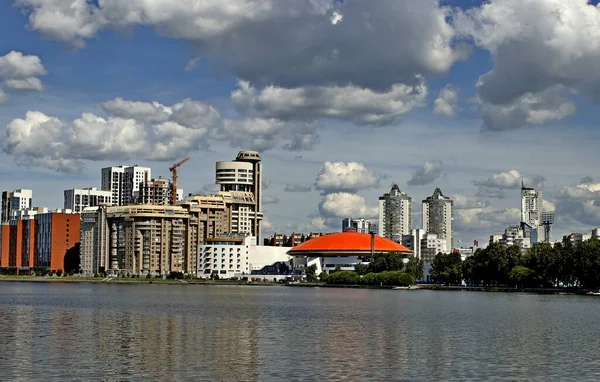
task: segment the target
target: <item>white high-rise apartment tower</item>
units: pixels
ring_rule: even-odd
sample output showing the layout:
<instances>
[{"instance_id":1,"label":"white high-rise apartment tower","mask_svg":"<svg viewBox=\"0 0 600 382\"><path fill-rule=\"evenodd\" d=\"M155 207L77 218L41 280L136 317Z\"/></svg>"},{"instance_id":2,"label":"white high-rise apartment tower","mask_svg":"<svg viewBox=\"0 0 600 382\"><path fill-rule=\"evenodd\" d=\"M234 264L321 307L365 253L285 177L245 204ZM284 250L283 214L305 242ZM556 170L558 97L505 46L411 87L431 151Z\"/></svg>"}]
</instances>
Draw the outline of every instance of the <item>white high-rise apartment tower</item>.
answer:
<instances>
[{"instance_id":1,"label":"white high-rise apartment tower","mask_svg":"<svg viewBox=\"0 0 600 382\"><path fill-rule=\"evenodd\" d=\"M440 189L436 188L432 196L428 197L422 201L423 222L422 227L427 234L436 234L439 239L445 239L446 241L445 253L450 253L453 248L453 201L448 197L444 196Z\"/></svg>"},{"instance_id":2,"label":"white high-rise apartment tower","mask_svg":"<svg viewBox=\"0 0 600 382\"><path fill-rule=\"evenodd\" d=\"M20 189L12 191L6 191L2 192L2 197L1 206L2 210L1 219L2 222L7 222L11 220L11 216L17 212L17 211L29 209L33 208L32 199L32 190L26 189Z\"/></svg>"},{"instance_id":3,"label":"white high-rise apartment tower","mask_svg":"<svg viewBox=\"0 0 600 382\"><path fill-rule=\"evenodd\" d=\"M112 195L112 203L116 206L122 206L136 203L139 196L140 184L151 179L151 168L138 166L127 166L109 167L101 169L102 175L101 187L102 191L111 191Z\"/></svg>"},{"instance_id":4,"label":"white high-rise apartment tower","mask_svg":"<svg viewBox=\"0 0 600 382\"><path fill-rule=\"evenodd\" d=\"M401 236L411 234L412 216L412 198L406 194L401 192L397 184L393 184L390 192L385 194L379 198L378 227L378 235L395 241L399 243L403 241Z\"/></svg>"},{"instance_id":5,"label":"white high-rise apartment tower","mask_svg":"<svg viewBox=\"0 0 600 382\"><path fill-rule=\"evenodd\" d=\"M64 190L64 208L72 210L75 213L80 213L87 207L94 207L102 205L112 205L112 195L111 191L105 191L99 190L95 187L87 187L89 188Z\"/></svg>"},{"instance_id":6,"label":"white high-rise apartment tower","mask_svg":"<svg viewBox=\"0 0 600 382\"><path fill-rule=\"evenodd\" d=\"M260 154L255 151L240 151L234 161L221 161L216 163L216 184L220 184L220 192L226 194L226 202L230 209L231 223L232 233L239 233L257 237L257 243L262 241L261 229L263 216L262 209L262 167Z\"/></svg>"},{"instance_id":7,"label":"white high-rise apartment tower","mask_svg":"<svg viewBox=\"0 0 600 382\"><path fill-rule=\"evenodd\" d=\"M521 222L528 224L531 228L535 229L542 224L541 217L543 209L543 196L542 191L534 190L536 189L522 186L521 189Z\"/></svg>"}]
</instances>

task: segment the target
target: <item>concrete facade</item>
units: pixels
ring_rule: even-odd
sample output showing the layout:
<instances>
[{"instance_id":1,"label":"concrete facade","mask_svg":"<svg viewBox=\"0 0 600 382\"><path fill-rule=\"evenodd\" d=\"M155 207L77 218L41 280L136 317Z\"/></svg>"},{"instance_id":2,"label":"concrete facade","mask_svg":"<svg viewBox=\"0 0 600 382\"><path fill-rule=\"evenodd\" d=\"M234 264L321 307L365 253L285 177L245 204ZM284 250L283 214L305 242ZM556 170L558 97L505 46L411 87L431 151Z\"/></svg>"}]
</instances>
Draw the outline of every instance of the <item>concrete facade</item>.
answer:
<instances>
[{"instance_id":1,"label":"concrete facade","mask_svg":"<svg viewBox=\"0 0 600 382\"><path fill-rule=\"evenodd\" d=\"M410 234L412 223L412 198L406 194L401 192L398 186L394 184L389 192L379 198L378 209L378 235L390 239L399 243L402 241L402 236Z\"/></svg>"},{"instance_id":2,"label":"concrete facade","mask_svg":"<svg viewBox=\"0 0 600 382\"><path fill-rule=\"evenodd\" d=\"M95 187L87 187L89 188L64 190L64 208L69 209L76 213L80 213L87 207L93 207L101 205L112 205L112 192L99 190Z\"/></svg>"},{"instance_id":3,"label":"concrete facade","mask_svg":"<svg viewBox=\"0 0 600 382\"><path fill-rule=\"evenodd\" d=\"M102 168L101 173L101 190L111 192L113 205L117 206L121 206L133 204L139 196L140 184L151 178L151 168L139 166L123 166Z\"/></svg>"},{"instance_id":4,"label":"concrete facade","mask_svg":"<svg viewBox=\"0 0 600 382\"><path fill-rule=\"evenodd\" d=\"M266 266L271 265L277 262L289 262L291 258L287 253L288 249L283 247L269 246L261 246L257 245L257 238L250 236L242 237L234 236L209 239L208 243L198 246L197 271L197 277L208 278L213 274L217 274L221 278L234 278L249 277L253 271L257 271L262 269Z\"/></svg>"},{"instance_id":5,"label":"concrete facade","mask_svg":"<svg viewBox=\"0 0 600 382\"><path fill-rule=\"evenodd\" d=\"M28 189L20 189L12 191L2 191L1 208L2 213L1 216L1 222L8 222L13 214L20 210L29 209L33 208L33 191Z\"/></svg>"},{"instance_id":6,"label":"concrete facade","mask_svg":"<svg viewBox=\"0 0 600 382\"><path fill-rule=\"evenodd\" d=\"M453 212L453 201L448 197L444 196L440 189L436 188L433 194L422 201L423 222L422 227L425 232L431 234L436 234L439 239L443 239L447 242L443 253L450 253L453 248L453 233L454 229Z\"/></svg>"}]
</instances>

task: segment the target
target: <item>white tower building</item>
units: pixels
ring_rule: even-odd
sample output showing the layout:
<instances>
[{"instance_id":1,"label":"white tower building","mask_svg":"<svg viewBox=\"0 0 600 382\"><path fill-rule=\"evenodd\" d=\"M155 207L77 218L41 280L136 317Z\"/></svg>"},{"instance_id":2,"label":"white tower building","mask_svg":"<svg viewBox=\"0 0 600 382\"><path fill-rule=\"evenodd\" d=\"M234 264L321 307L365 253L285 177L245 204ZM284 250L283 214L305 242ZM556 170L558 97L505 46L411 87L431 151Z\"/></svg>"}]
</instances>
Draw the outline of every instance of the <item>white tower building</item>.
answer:
<instances>
[{"instance_id":1,"label":"white tower building","mask_svg":"<svg viewBox=\"0 0 600 382\"><path fill-rule=\"evenodd\" d=\"M536 228L542 223L541 218L541 214L543 210L543 196L542 191L535 190L534 188L529 188L522 186L521 191L521 222L526 223L532 228Z\"/></svg>"},{"instance_id":2,"label":"white tower building","mask_svg":"<svg viewBox=\"0 0 600 382\"><path fill-rule=\"evenodd\" d=\"M25 189L20 189L12 191L6 191L2 192L2 198L1 205L2 211L1 222L8 222L13 214L20 210L24 210L33 208L32 199L33 190Z\"/></svg>"},{"instance_id":3,"label":"white tower building","mask_svg":"<svg viewBox=\"0 0 600 382\"><path fill-rule=\"evenodd\" d=\"M112 194L112 203L116 206L120 206L134 204L139 196L140 185L151 178L151 168L139 166L127 166L109 167L101 169L102 175L101 187L102 191L110 191Z\"/></svg>"},{"instance_id":4,"label":"white tower building","mask_svg":"<svg viewBox=\"0 0 600 382\"><path fill-rule=\"evenodd\" d=\"M64 208L72 211L75 213L80 213L87 207L93 207L103 205L112 205L112 192L99 190L95 187L87 187L89 188L64 190Z\"/></svg>"},{"instance_id":5,"label":"white tower building","mask_svg":"<svg viewBox=\"0 0 600 382\"><path fill-rule=\"evenodd\" d=\"M427 234L436 234L438 239L445 239L446 243L445 253L450 253L453 248L453 201L448 197L444 196L439 188L436 188L432 196L428 197L422 201L423 222L422 227Z\"/></svg>"},{"instance_id":6,"label":"white tower building","mask_svg":"<svg viewBox=\"0 0 600 382\"><path fill-rule=\"evenodd\" d=\"M240 151L234 161L224 161L216 162L216 184L219 184L221 193L228 196L226 201L231 208L231 221L232 233L241 233L257 237L258 242L262 242L261 228L263 216L262 209L262 169L261 158L258 152L254 151Z\"/></svg>"},{"instance_id":7,"label":"white tower building","mask_svg":"<svg viewBox=\"0 0 600 382\"><path fill-rule=\"evenodd\" d=\"M397 184L393 184L390 192L385 194L379 198L378 227L378 235L395 241L399 243L403 241L401 236L411 234L412 218L412 198L406 194L401 192Z\"/></svg>"}]
</instances>

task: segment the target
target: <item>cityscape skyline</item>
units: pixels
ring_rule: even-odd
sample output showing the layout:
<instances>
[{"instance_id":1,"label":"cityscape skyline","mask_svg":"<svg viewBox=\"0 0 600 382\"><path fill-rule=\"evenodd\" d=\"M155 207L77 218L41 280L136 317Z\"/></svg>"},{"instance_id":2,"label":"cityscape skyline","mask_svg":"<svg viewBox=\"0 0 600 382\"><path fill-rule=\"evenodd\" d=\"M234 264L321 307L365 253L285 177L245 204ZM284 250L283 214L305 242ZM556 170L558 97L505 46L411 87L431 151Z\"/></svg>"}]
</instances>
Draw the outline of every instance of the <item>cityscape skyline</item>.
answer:
<instances>
[{"instance_id":1,"label":"cityscape skyline","mask_svg":"<svg viewBox=\"0 0 600 382\"><path fill-rule=\"evenodd\" d=\"M85 12L76 13L66 2L24 0L0 3L0 31L6 37L0 43L0 190L33 189L35 207L63 208L63 190L97 186L101 167L136 164L153 169L153 177L170 178L169 166L188 155L191 159L181 170L179 184L186 194L216 191L213 164L240 150L258 150L264 159L263 232L337 231L342 217L375 217L377 199L395 183L415 201L422 200L438 187L455 202L454 243L486 243L490 235L520 222L520 184L543 190L545 207L556 212L552 232L554 240L574 232L587 232L600 225L600 184L596 173L594 140L600 137L595 125L598 83L594 64L600 51L587 40L596 34L597 7L582 0L560 2L539 0L475 2L387 2L376 7L368 2L315 2L303 9L290 9L271 1L261 18L237 13L242 0L219 1L211 13L191 11L185 18L170 1L157 1L166 18L115 19L123 11L114 3L85 2ZM131 4L131 15L154 15L144 2ZM421 227L421 209L413 207L412 228ZM45 15L64 15L64 22L44 24ZM295 39L297 27L307 32L302 41ZM527 59L526 65L514 66L517 57ZM112 33L119 28L130 29L131 34ZM559 48L546 41L562 41ZM363 35L366 41L347 37ZM585 45L583 52L572 50Z\"/></svg>"}]
</instances>

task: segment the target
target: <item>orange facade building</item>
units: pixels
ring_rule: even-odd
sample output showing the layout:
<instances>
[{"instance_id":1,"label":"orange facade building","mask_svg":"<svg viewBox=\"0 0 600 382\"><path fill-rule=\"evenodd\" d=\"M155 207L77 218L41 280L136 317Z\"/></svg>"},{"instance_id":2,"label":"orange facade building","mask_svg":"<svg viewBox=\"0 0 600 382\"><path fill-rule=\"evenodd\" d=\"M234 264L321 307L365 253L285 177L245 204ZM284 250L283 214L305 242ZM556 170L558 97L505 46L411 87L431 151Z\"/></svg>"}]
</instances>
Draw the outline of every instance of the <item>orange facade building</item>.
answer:
<instances>
[{"instance_id":1,"label":"orange facade building","mask_svg":"<svg viewBox=\"0 0 600 382\"><path fill-rule=\"evenodd\" d=\"M52 270L64 270L64 260L66 252L80 242L80 214L52 212L35 215L35 219L21 220L14 220L7 224L2 225L0 231L0 267L4 272L17 273L37 268L44 268Z\"/></svg>"}]
</instances>

